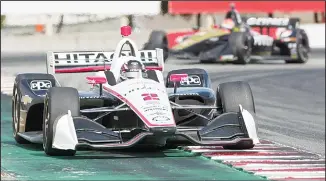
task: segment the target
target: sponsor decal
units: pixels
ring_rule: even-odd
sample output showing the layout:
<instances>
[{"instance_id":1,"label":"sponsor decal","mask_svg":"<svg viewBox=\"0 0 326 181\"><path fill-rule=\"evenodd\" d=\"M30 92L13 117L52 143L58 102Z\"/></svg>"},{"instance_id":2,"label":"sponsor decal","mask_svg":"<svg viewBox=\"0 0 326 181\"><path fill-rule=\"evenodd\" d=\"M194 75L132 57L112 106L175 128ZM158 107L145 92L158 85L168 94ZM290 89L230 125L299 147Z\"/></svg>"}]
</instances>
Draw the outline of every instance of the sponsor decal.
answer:
<instances>
[{"instance_id":1,"label":"sponsor decal","mask_svg":"<svg viewBox=\"0 0 326 181\"><path fill-rule=\"evenodd\" d=\"M114 52L78 52L74 53L54 53L54 61L55 59L56 63L59 63L60 60L65 60L67 64L68 63L79 63L83 61L85 61L85 63L90 63L107 62L111 62L113 58L114 54ZM124 56L131 55L131 52L123 52L122 51L121 56Z\"/></svg>"},{"instance_id":2,"label":"sponsor decal","mask_svg":"<svg viewBox=\"0 0 326 181\"><path fill-rule=\"evenodd\" d=\"M247 24L250 26L287 26L289 23L289 18L260 18L252 17L247 20Z\"/></svg>"},{"instance_id":3,"label":"sponsor decal","mask_svg":"<svg viewBox=\"0 0 326 181\"><path fill-rule=\"evenodd\" d=\"M145 106L142 106L142 108L144 111L145 112L159 112L166 111L168 110L166 106L156 105L149 105Z\"/></svg>"},{"instance_id":4,"label":"sponsor decal","mask_svg":"<svg viewBox=\"0 0 326 181\"><path fill-rule=\"evenodd\" d=\"M141 94L141 96L142 96L144 101L156 100L160 100L157 94L151 93L144 93L146 94Z\"/></svg>"},{"instance_id":5,"label":"sponsor decal","mask_svg":"<svg viewBox=\"0 0 326 181\"><path fill-rule=\"evenodd\" d=\"M46 90L52 87L52 85L51 81L47 80L34 80L30 82L30 86L32 90Z\"/></svg>"},{"instance_id":6,"label":"sponsor decal","mask_svg":"<svg viewBox=\"0 0 326 181\"><path fill-rule=\"evenodd\" d=\"M32 98L28 95L24 95L23 97L22 95L21 102L26 105L31 103L32 102Z\"/></svg>"},{"instance_id":7,"label":"sponsor decal","mask_svg":"<svg viewBox=\"0 0 326 181\"><path fill-rule=\"evenodd\" d=\"M253 36L254 40L254 45L257 46L272 46L274 40L273 39L273 38L266 35L256 35L258 36Z\"/></svg>"},{"instance_id":8,"label":"sponsor decal","mask_svg":"<svg viewBox=\"0 0 326 181\"><path fill-rule=\"evenodd\" d=\"M222 55L220 58L220 60L233 60L234 59L234 55Z\"/></svg>"},{"instance_id":9,"label":"sponsor decal","mask_svg":"<svg viewBox=\"0 0 326 181\"><path fill-rule=\"evenodd\" d=\"M195 95L193 96L198 95L200 94L197 93L176 93L178 94L174 94L172 95L182 96L186 96Z\"/></svg>"},{"instance_id":10,"label":"sponsor decal","mask_svg":"<svg viewBox=\"0 0 326 181\"><path fill-rule=\"evenodd\" d=\"M170 118L169 118L165 116L155 116L152 120L156 122L159 122L164 123L170 121Z\"/></svg>"},{"instance_id":11,"label":"sponsor decal","mask_svg":"<svg viewBox=\"0 0 326 181\"><path fill-rule=\"evenodd\" d=\"M163 112L159 112L157 111L149 114L150 116L154 115L158 116L156 115L165 115L167 113Z\"/></svg>"},{"instance_id":12,"label":"sponsor decal","mask_svg":"<svg viewBox=\"0 0 326 181\"><path fill-rule=\"evenodd\" d=\"M54 52L53 55L55 63L56 64L60 65L61 64L89 64L93 64L104 63L111 64L112 60L114 56L114 52L62 52ZM139 51L142 63L143 62L151 62L155 63L156 50L148 50L144 51ZM120 57L126 56L130 56L132 55L131 51L122 51Z\"/></svg>"},{"instance_id":13,"label":"sponsor decal","mask_svg":"<svg viewBox=\"0 0 326 181\"><path fill-rule=\"evenodd\" d=\"M199 76L195 75L188 75L188 76L184 78L180 81L180 85L184 86L191 85L201 85L201 80Z\"/></svg>"}]
</instances>

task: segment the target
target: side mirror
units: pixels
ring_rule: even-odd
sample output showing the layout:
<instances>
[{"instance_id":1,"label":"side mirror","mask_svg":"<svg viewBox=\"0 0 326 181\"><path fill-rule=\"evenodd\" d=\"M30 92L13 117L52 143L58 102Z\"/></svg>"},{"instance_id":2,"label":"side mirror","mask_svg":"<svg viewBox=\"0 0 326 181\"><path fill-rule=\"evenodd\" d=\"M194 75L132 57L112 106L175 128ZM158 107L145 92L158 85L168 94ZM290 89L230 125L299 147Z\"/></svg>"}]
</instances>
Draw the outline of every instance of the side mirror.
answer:
<instances>
[{"instance_id":1,"label":"side mirror","mask_svg":"<svg viewBox=\"0 0 326 181\"><path fill-rule=\"evenodd\" d=\"M181 82L181 81L186 79L188 78L188 74L171 74L170 77L170 81L174 83L174 93L176 93L177 87L177 83Z\"/></svg>"},{"instance_id":2,"label":"side mirror","mask_svg":"<svg viewBox=\"0 0 326 181\"><path fill-rule=\"evenodd\" d=\"M90 84L94 85L95 84L103 84L107 82L106 78L105 77L95 76L87 76L86 79L87 79L87 83Z\"/></svg>"},{"instance_id":3,"label":"side mirror","mask_svg":"<svg viewBox=\"0 0 326 181\"><path fill-rule=\"evenodd\" d=\"M183 80L188 78L188 74L171 74L170 77L170 81L173 82L179 82Z\"/></svg>"},{"instance_id":4,"label":"side mirror","mask_svg":"<svg viewBox=\"0 0 326 181\"><path fill-rule=\"evenodd\" d=\"M107 79L105 77L95 76L87 76L86 79L87 79L87 83L92 85L94 86L95 84L99 84L100 88L99 93L101 97L103 93L103 89L102 84L107 83Z\"/></svg>"}]
</instances>

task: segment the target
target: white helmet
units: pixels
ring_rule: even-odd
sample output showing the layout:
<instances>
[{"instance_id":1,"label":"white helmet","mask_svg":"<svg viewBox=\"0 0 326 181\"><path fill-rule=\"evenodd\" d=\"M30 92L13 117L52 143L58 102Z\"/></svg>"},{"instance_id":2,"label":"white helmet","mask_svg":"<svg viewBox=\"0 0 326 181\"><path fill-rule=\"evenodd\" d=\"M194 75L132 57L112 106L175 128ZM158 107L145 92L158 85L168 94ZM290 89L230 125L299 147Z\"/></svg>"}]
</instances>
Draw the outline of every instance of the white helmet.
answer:
<instances>
[{"instance_id":1,"label":"white helmet","mask_svg":"<svg viewBox=\"0 0 326 181\"><path fill-rule=\"evenodd\" d=\"M128 62L123 65L121 72L121 78L125 80L126 79L141 78L143 75L144 70L145 72L145 68L144 66L140 61L136 60L129 60Z\"/></svg>"}]
</instances>

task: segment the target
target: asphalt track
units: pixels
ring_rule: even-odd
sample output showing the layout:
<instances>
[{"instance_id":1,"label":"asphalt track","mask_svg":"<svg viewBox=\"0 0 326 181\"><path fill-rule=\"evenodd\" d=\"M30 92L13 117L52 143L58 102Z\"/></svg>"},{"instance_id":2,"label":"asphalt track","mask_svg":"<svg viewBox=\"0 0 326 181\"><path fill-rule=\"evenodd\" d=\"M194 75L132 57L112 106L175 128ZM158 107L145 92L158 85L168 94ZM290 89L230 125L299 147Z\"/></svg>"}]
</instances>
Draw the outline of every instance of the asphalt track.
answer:
<instances>
[{"instance_id":1,"label":"asphalt track","mask_svg":"<svg viewBox=\"0 0 326 181\"><path fill-rule=\"evenodd\" d=\"M312 58L308 63L303 65L295 64L286 64L282 61L272 61L247 65L243 66L228 64L198 64L197 61L169 60L165 67L167 71L172 69L189 67L204 68L209 72L215 88L220 83L228 81L244 80L249 82L252 88L255 99L257 114L257 120L260 137L266 139L305 150L325 156L325 50L312 53ZM45 72L44 55L36 54L29 55L15 54L1 54L1 71L8 76L23 72ZM173 152L164 154L173 161L165 161L166 166L153 166L153 171L157 171L171 164L181 163L164 170L170 170L170 177L165 174L158 176L163 179L168 179L187 180L192 179L191 174L186 177L185 174L177 175L172 169L186 169L195 170L202 166L209 167L213 167L210 162L206 163L202 162L199 158L189 158L189 155L184 155L181 153ZM121 162L121 159L114 159L113 161L101 160L110 170L114 161L123 165L133 164L140 165L135 170L140 171L141 166L149 165L156 161L134 155L130 157L136 157L139 159L130 159L125 162ZM82 89L87 88L83 80L76 75L60 75L58 80L64 80L64 85L78 86ZM9 139L11 129L4 131L2 129L2 141ZM202 174L211 176L194 177L197 179L211 179L214 174L208 171ZM95 161L91 162L84 160L80 164L89 164L93 165L100 162ZM140 176L135 173L134 176L140 179L147 179L146 174ZM188 159L188 162L178 162L174 157L179 157L184 161ZM41 152L34 156L41 162ZM95 155L93 159L100 159L103 157ZM48 166L46 172L51 170L51 166ZM159 163L164 161L156 159ZM153 157L161 157L155 154ZM126 153L122 157L126 158ZM78 166L73 168L78 170ZM132 170L123 170L131 172ZM106 155L105 158L111 157ZM193 165L197 165L196 169ZM156 172L156 176L160 175ZM5 139L3 134L6 134ZM116 172L122 172L122 170Z\"/></svg>"}]
</instances>

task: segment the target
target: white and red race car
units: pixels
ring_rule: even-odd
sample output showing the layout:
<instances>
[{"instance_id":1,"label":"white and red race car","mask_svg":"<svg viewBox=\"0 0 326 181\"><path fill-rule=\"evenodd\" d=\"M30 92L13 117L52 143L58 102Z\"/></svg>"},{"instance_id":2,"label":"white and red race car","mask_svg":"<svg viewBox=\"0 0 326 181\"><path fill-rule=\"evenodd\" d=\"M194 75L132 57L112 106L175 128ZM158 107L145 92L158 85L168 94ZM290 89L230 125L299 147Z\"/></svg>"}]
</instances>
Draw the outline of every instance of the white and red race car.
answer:
<instances>
[{"instance_id":1,"label":"white and red race car","mask_svg":"<svg viewBox=\"0 0 326 181\"><path fill-rule=\"evenodd\" d=\"M216 91L212 90L209 76L204 69L182 69L170 71L165 81L163 77L164 63L162 49L140 51L131 39L124 37L117 45L115 52L49 52L47 58L47 73L25 73L17 75L14 86L12 104L13 128L15 140L19 143L34 143L43 144L45 153L49 155L74 155L78 149L85 147L96 149L122 149L137 146L164 147L183 144L222 146L228 149L249 149L259 142L256 131L254 99L249 84L245 82L231 82L220 84ZM85 80L94 87L85 93L72 87L61 87L55 75L59 73L77 73L80 72L95 72L93 76L87 76ZM124 65L131 61L140 62L144 67L139 77L121 80ZM131 32L130 27L121 27L122 36L128 36ZM122 50L127 46L130 50Z\"/></svg>"}]
</instances>

